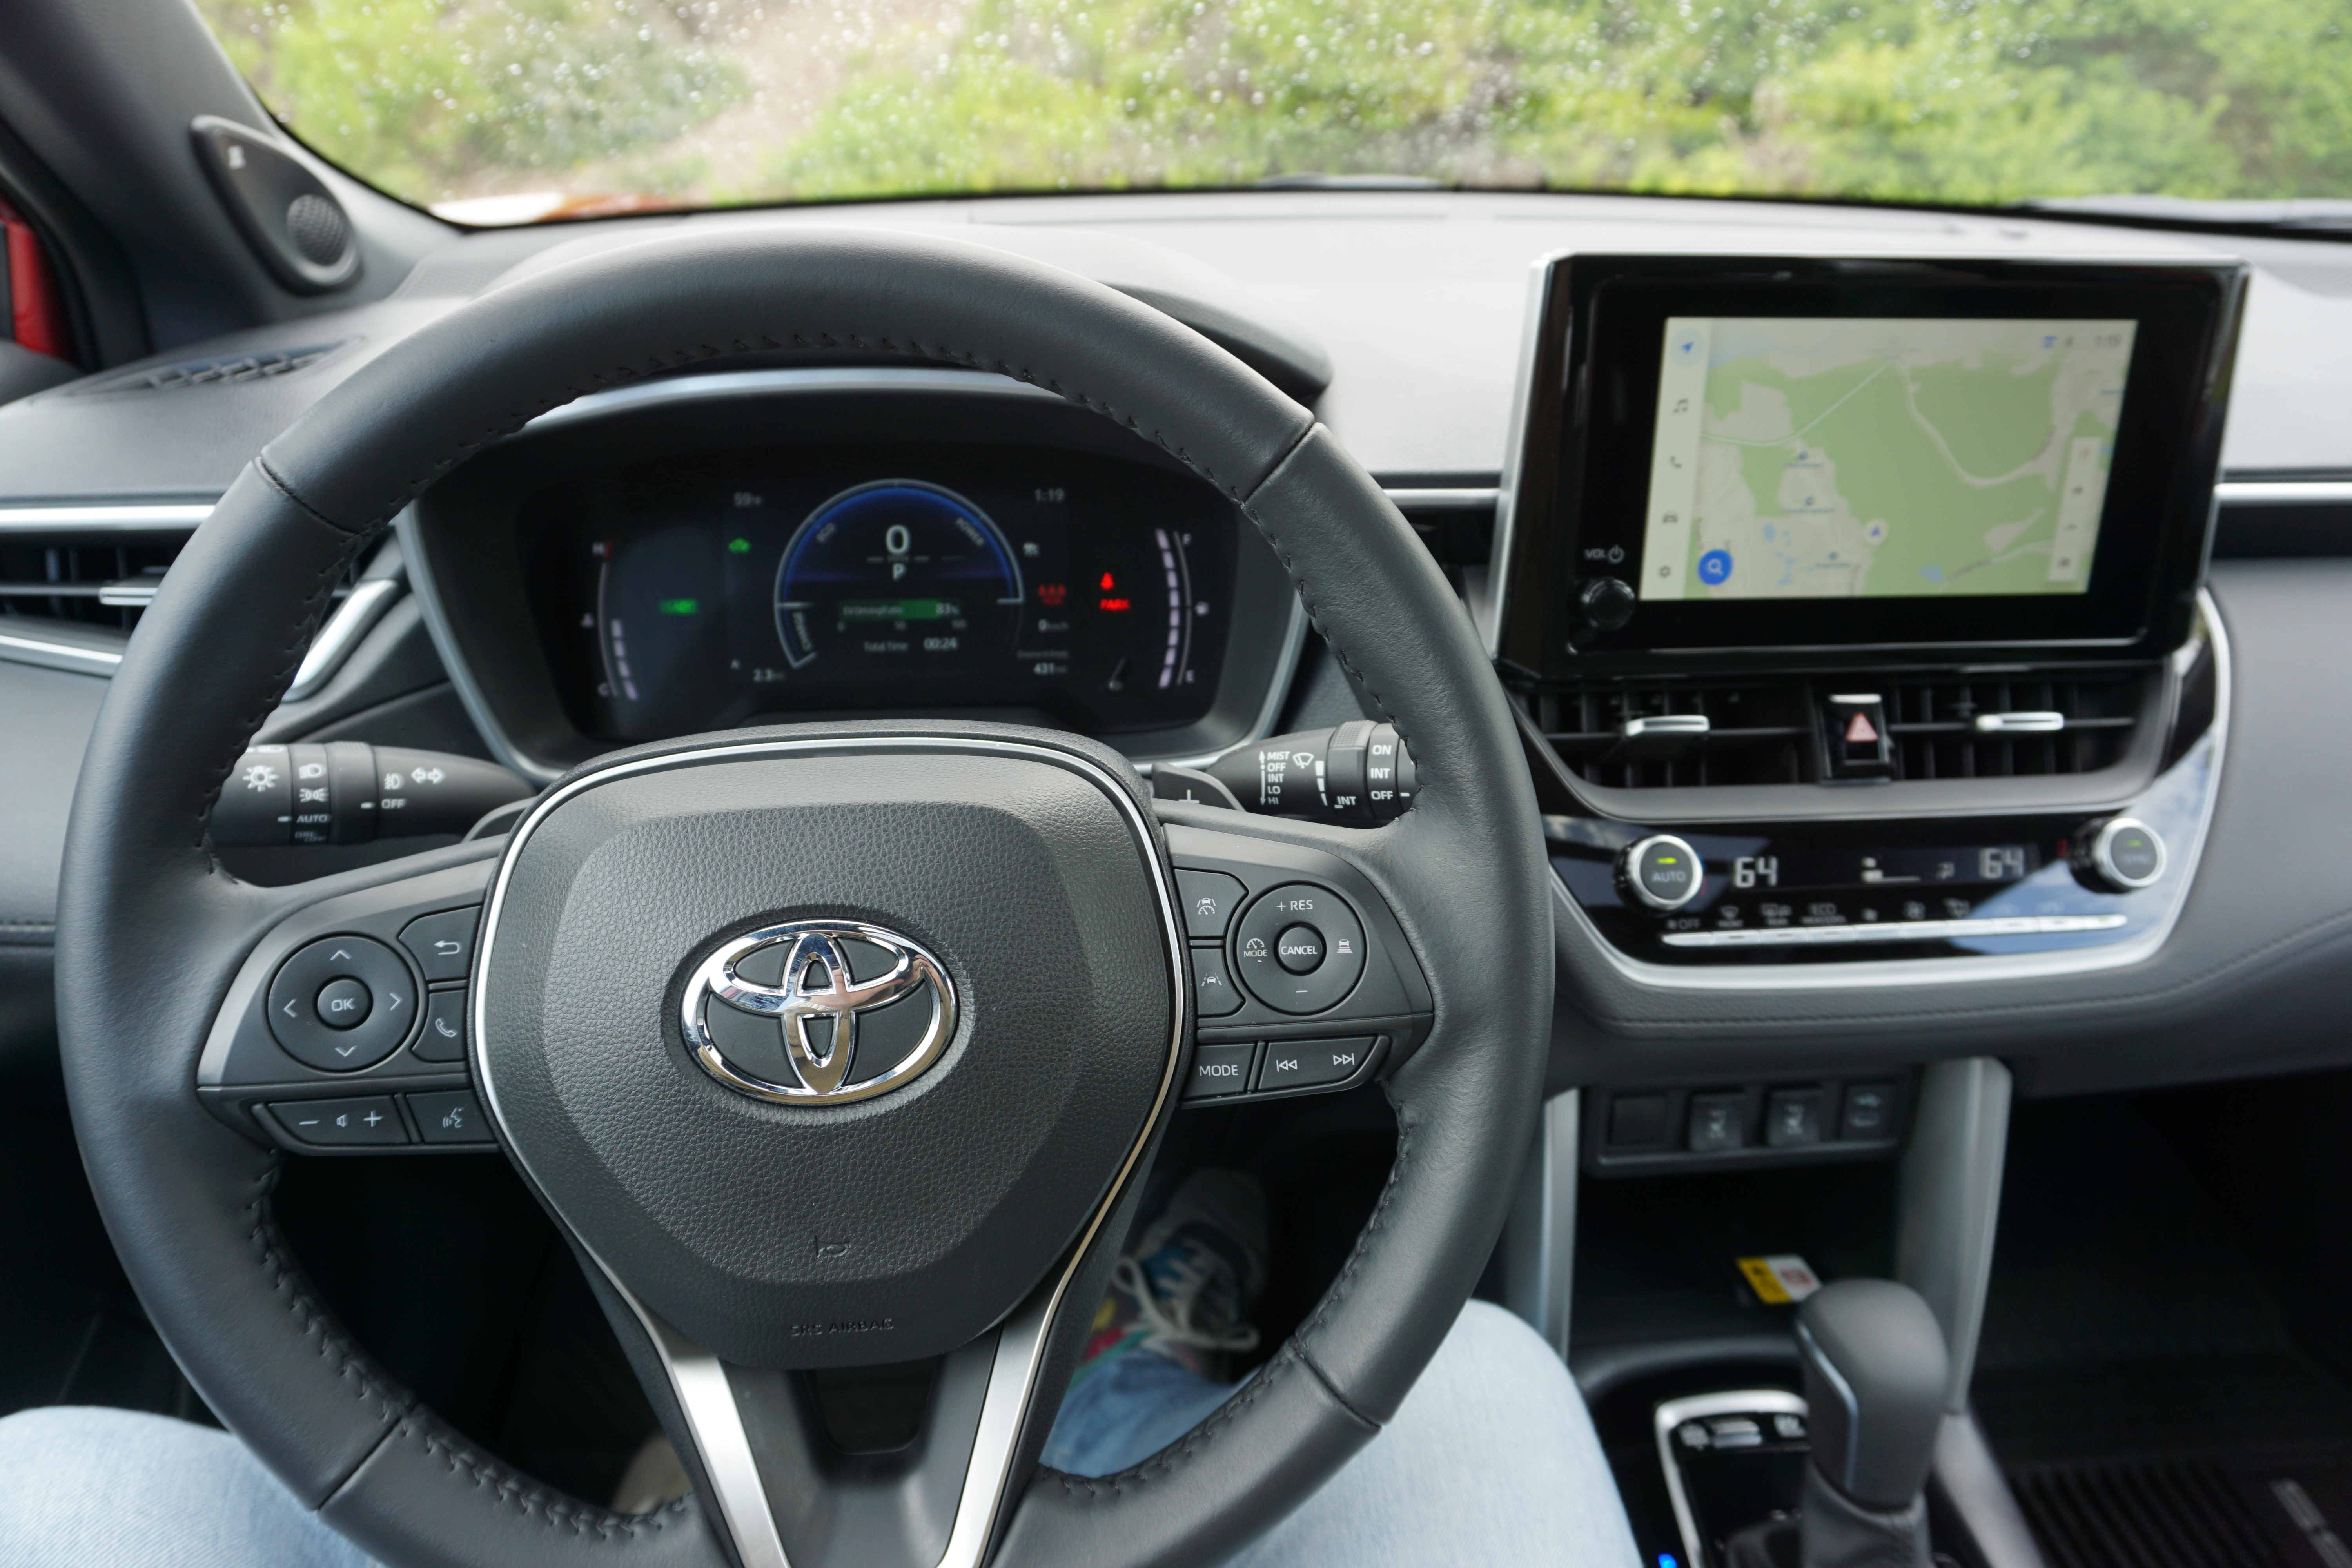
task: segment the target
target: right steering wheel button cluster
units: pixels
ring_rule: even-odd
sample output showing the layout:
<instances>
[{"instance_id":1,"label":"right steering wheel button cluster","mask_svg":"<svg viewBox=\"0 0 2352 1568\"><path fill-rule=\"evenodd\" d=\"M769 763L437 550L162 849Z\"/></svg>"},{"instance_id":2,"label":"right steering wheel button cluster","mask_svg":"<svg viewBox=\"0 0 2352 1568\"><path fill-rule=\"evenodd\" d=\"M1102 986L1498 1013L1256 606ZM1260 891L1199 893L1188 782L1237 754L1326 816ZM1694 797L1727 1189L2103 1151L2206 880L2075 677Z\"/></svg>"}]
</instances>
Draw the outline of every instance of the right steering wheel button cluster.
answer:
<instances>
[{"instance_id":1,"label":"right steering wheel button cluster","mask_svg":"<svg viewBox=\"0 0 2352 1568\"><path fill-rule=\"evenodd\" d=\"M1340 1003L1353 989L1365 969L1364 927L1344 900L1330 889L1300 881L1271 889L1250 905L1235 929L1234 951L1241 981L1256 999L1283 1013L1302 1016L1322 1013Z\"/></svg>"}]
</instances>

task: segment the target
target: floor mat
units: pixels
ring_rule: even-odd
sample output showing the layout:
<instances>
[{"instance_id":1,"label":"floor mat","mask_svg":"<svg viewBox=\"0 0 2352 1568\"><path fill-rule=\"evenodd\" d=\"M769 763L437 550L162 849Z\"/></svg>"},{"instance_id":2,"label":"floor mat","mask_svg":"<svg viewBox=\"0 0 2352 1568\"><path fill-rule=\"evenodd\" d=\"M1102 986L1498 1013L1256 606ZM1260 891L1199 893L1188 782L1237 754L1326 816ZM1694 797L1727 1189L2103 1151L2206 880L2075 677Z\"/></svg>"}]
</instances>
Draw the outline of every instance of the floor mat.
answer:
<instances>
[{"instance_id":1,"label":"floor mat","mask_svg":"<svg viewBox=\"0 0 2352 1568\"><path fill-rule=\"evenodd\" d=\"M2298 1341L2250 1251L2245 1230L2171 1152L2177 1146L2160 1119L2124 1103L2086 1110L2063 1104L2021 1108L2013 1134L1995 1270L1971 1402L2051 1568L2352 1568L2352 1386Z\"/></svg>"}]
</instances>

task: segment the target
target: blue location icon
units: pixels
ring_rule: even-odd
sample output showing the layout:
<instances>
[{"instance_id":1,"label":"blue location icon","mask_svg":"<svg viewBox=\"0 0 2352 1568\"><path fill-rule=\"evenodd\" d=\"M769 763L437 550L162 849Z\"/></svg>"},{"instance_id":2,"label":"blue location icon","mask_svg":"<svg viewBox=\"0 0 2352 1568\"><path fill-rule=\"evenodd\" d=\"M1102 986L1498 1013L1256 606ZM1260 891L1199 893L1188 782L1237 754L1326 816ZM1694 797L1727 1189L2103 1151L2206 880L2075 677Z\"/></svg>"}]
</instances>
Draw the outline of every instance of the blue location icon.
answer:
<instances>
[{"instance_id":1,"label":"blue location icon","mask_svg":"<svg viewBox=\"0 0 2352 1568\"><path fill-rule=\"evenodd\" d=\"M1704 552L1697 563L1697 571L1702 582L1708 586L1720 585L1732 574L1733 560L1729 552L1719 549Z\"/></svg>"}]
</instances>

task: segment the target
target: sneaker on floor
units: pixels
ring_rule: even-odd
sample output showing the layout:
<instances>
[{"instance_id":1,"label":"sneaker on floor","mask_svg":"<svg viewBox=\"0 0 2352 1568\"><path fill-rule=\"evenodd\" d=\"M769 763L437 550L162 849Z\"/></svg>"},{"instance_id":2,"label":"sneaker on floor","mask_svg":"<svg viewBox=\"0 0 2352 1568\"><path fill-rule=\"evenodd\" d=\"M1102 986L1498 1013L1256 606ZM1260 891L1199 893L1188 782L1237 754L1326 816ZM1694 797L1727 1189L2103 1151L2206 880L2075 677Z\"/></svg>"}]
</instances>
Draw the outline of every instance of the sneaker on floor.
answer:
<instances>
[{"instance_id":1,"label":"sneaker on floor","mask_svg":"<svg viewBox=\"0 0 2352 1568\"><path fill-rule=\"evenodd\" d=\"M1141 1349L1158 1353L1212 1381L1225 1381L1230 1356L1256 1347L1259 1331L1248 1320L1267 1281L1268 1222L1265 1194L1255 1178L1236 1170L1203 1169L1185 1178L1164 1211L1118 1260L1075 1384L1114 1357Z\"/></svg>"}]
</instances>

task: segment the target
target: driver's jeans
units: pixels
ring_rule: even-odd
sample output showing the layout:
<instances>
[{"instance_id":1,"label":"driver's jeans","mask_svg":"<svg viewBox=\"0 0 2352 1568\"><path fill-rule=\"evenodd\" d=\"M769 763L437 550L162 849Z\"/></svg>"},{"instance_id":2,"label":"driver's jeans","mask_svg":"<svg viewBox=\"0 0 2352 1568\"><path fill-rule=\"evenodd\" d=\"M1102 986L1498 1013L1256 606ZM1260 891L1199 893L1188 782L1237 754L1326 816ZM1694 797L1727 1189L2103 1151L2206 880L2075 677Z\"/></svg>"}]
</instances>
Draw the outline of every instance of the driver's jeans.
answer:
<instances>
[{"instance_id":1,"label":"driver's jeans","mask_svg":"<svg viewBox=\"0 0 2352 1568\"><path fill-rule=\"evenodd\" d=\"M1635 1547L1586 1409L1563 1365L1531 1329L1501 1309L1473 1300L1394 1418L1365 1449L1281 1524L1230 1561L1248 1568L1425 1568L1450 1563L1634 1567ZM0 1568L368 1568L371 1560L303 1508L228 1434L165 1417L115 1410L56 1406L0 1419ZM1047 1462L1078 1473L1111 1474L1152 1454L1207 1415L1227 1393L1148 1352L1132 1353L1119 1378L1065 1407L1045 1454Z\"/></svg>"}]
</instances>

